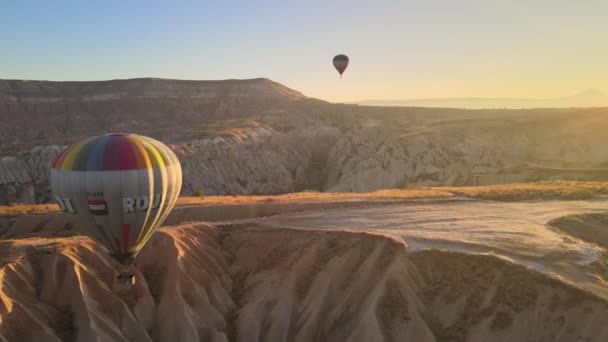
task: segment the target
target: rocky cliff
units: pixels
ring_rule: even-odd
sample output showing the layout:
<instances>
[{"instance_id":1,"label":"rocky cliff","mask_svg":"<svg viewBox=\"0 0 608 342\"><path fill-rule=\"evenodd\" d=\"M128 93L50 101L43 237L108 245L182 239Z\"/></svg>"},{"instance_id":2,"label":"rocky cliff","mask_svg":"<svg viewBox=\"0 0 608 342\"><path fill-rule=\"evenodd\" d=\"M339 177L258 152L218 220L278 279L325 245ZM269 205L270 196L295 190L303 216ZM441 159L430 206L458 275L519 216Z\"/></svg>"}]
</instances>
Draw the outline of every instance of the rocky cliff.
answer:
<instances>
[{"instance_id":1,"label":"rocky cliff","mask_svg":"<svg viewBox=\"0 0 608 342\"><path fill-rule=\"evenodd\" d=\"M572 110L499 111L471 111L416 123L409 119L379 120L371 117L367 122L341 136L330 152L327 166L326 191L368 191L372 189L401 187L409 185L452 185L475 184L481 174L496 178L492 183L501 183L501 175L510 175L514 181L523 181L553 179L608 179L608 169L603 167L608 161L608 150L604 148L608 142L608 135L601 133L608 129L608 110L601 109Z\"/></svg>"},{"instance_id":2,"label":"rocky cliff","mask_svg":"<svg viewBox=\"0 0 608 342\"><path fill-rule=\"evenodd\" d=\"M327 191L364 191L409 186L480 184L551 179L607 180L608 109L469 110L373 107L331 104L308 98L297 92L266 79L217 81L182 81L150 79L98 82L74 82L0 81L0 204L15 202L40 202L48 200L48 168L52 160L66 144L84 135L120 131L131 131L155 137L171 145L184 166L184 194L200 189L206 194L272 194L312 189Z\"/></svg>"},{"instance_id":3,"label":"rocky cliff","mask_svg":"<svg viewBox=\"0 0 608 342\"><path fill-rule=\"evenodd\" d=\"M0 312L2 316L0 340L5 341L339 341L605 341L608 337L608 304L606 300L525 267L493 256L432 250L409 252L404 241L386 236L355 232L276 229L253 225L221 226L193 223L159 229L137 258L136 283L130 288L116 283L117 263L87 237L59 231L54 234L47 231L0 242Z\"/></svg>"},{"instance_id":4,"label":"rocky cliff","mask_svg":"<svg viewBox=\"0 0 608 342\"><path fill-rule=\"evenodd\" d=\"M169 139L180 135L183 128L204 124L217 120L251 115L289 107L295 103L309 101L302 94L270 80L264 79L209 81L191 81L145 78L138 79L85 82L60 82L36 81L0 80L0 139L3 143L0 151L17 150L38 145L69 142L78 137L111 131L123 131L143 133Z\"/></svg>"}]
</instances>

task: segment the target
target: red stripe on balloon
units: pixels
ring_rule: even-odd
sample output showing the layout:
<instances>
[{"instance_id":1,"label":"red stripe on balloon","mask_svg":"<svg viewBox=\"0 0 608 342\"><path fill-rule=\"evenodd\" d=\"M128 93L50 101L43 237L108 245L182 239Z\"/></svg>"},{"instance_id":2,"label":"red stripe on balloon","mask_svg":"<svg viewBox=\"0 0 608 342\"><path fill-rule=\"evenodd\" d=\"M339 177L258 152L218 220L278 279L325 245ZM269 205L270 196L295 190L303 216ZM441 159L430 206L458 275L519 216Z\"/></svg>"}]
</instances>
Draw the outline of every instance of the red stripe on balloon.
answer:
<instances>
[{"instance_id":1,"label":"red stripe on balloon","mask_svg":"<svg viewBox=\"0 0 608 342\"><path fill-rule=\"evenodd\" d=\"M103 157L103 171L118 170L127 170L138 169L137 160L132 142L125 136L121 135L113 135L105 146Z\"/></svg>"},{"instance_id":2,"label":"red stripe on balloon","mask_svg":"<svg viewBox=\"0 0 608 342\"><path fill-rule=\"evenodd\" d=\"M118 250L121 251L121 249L120 242L118 238L114 237L114 241Z\"/></svg>"},{"instance_id":3,"label":"red stripe on balloon","mask_svg":"<svg viewBox=\"0 0 608 342\"><path fill-rule=\"evenodd\" d=\"M51 165L52 165L52 168L57 168L58 164L58 161L64 156L65 152L66 151L63 151L57 155L53 161Z\"/></svg>"},{"instance_id":4,"label":"red stripe on balloon","mask_svg":"<svg viewBox=\"0 0 608 342\"><path fill-rule=\"evenodd\" d=\"M123 224L123 243L124 247L123 252L127 252L128 250L129 236L130 228L130 224Z\"/></svg>"},{"instance_id":5,"label":"red stripe on balloon","mask_svg":"<svg viewBox=\"0 0 608 342\"><path fill-rule=\"evenodd\" d=\"M102 166L102 171L115 170L120 170L120 156L122 152L119 147L119 141L117 140L117 136L110 136L110 137L104 148Z\"/></svg>"},{"instance_id":6,"label":"red stripe on balloon","mask_svg":"<svg viewBox=\"0 0 608 342\"><path fill-rule=\"evenodd\" d=\"M119 147L121 151L120 158L120 170L128 170L137 169L137 161L135 153L134 148L131 141L125 136L118 136L117 138L119 142Z\"/></svg>"}]
</instances>

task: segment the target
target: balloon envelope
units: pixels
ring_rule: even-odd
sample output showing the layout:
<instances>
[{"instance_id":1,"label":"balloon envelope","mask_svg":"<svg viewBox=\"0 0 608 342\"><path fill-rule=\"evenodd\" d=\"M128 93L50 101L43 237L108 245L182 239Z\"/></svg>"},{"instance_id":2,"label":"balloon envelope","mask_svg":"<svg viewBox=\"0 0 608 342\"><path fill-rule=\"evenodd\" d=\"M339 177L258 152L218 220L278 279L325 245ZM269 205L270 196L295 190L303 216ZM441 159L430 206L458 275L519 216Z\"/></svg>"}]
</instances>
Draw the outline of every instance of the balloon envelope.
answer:
<instances>
[{"instance_id":1,"label":"balloon envelope","mask_svg":"<svg viewBox=\"0 0 608 342\"><path fill-rule=\"evenodd\" d=\"M182 176L181 166L175 154L165 145L154 139L134 134L110 134L83 139L71 145L58 156L51 168L51 187L54 198L65 213L76 217L79 224L83 225L99 242L103 244L112 256L123 263L127 263L135 257L156 229L165 219L175 204L181 190Z\"/></svg>"},{"instance_id":2,"label":"balloon envelope","mask_svg":"<svg viewBox=\"0 0 608 342\"><path fill-rule=\"evenodd\" d=\"M341 76L347 67L349 63L349 57L345 55L341 54L336 56L333 59L333 64L334 66Z\"/></svg>"}]
</instances>

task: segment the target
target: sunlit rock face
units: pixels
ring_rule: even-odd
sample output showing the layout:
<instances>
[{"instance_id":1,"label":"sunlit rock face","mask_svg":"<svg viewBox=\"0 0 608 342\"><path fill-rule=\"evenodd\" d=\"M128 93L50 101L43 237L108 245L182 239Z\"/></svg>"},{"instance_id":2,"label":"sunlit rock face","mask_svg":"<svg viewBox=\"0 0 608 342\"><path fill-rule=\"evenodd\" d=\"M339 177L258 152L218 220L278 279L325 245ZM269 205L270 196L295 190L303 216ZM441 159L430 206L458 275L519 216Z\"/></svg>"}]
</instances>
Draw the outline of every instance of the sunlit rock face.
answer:
<instances>
[{"instance_id":1,"label":"sunlit rock face","mask_svg":"<svg viewBox=\"0 0 608 342\"><path fill-rule=\"evenodd\" d=\"M548 110L526 111L471 112L427 118L426 123L422 125L411 119L368 122L342 135L332 148L327 162L325 191L368 191L376 189L408 186L488 184L506 182L554 179L607 179L608 150L602 147L608 143L608 136L602 133L608 126L608 110L594 110L573 111Z\"/></svg>"},{"instance_id":2,"label":"sunlit rock face","mask_svg":"<svg viewBox=\"0 0 608 342\"><path fill-rule=\"evenodd\" d=\"M199 223L162 228L153 237L136 260L135 284L129 288L117 282L117 263L91 240L82 236L56 237L45 231L0 243L0 255L5 262L0 267L0 312L2 316L0 339L10 341L223 341L379 341L383 340L446 341L605 341L608 337L607 302L603 299L524 267L491 255L473 255L433 250L407 252L407 245L399 239L362 232L292 230L260 227L253 225L215 227Z\"/></svg>"},{"instance_id":3,"label":"sunlit rock face","mask_svg":"<svg viewBox=\"0 0 608 342\"><path fill-rule=\"evenodd\" d=\"M182 162L184 171L183 195L199 191L205 194L272 194L306 190L367 192L383 188L416 187L434 185L467 185L559 179L608 180L608 110L604 109L464 110L433 108L397 108L331 104L306 97L300 93L267 79L214 81L187 81L152 79L136 79L101 82L68 82L0 81L0 204L17 202L28 203L48 201L48 167L61 148L83 136L111 132L134 132L157 138L170 145Z\"/></svg>"},{"instance_id":4,"label":"sunlit rock face","mask_svg":"<svg viewBox=\"0 0 608 342\"><path fill-rule=\"evenodd\" d=\"M38 146L30 150L24 151L14 156L9 156L0 158L0 204L17 203L38 203L50 201L49 176L49 171L51 163L62 150L65 146L51 145L46 146Z\"/></svg>"}]
</instances>

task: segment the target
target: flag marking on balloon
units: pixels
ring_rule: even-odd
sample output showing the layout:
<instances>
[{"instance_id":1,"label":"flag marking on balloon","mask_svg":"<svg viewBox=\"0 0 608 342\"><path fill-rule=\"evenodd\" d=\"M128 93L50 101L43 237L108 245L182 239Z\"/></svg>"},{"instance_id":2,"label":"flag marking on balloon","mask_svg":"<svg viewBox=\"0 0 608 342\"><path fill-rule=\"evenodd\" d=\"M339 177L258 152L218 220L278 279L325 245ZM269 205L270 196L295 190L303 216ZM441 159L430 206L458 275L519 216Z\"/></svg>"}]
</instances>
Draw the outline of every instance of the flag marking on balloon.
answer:
<instances>
[{"instance_id":1,"label":"flag marking on balloon","mask_svg":"<svg viewBox=\"0 0 608 342\"><path fill-rule=\"evenodd\" d=\"M92 215L108 215L108 213L107 204L105 200L101 199L89 199L88 201L88 205Z\"/></svg>"}]
</instances>

